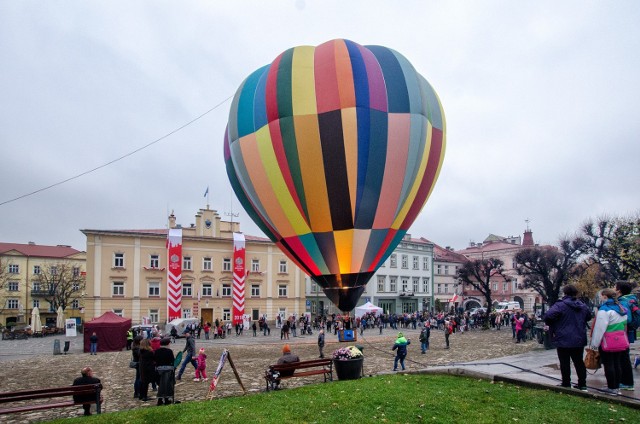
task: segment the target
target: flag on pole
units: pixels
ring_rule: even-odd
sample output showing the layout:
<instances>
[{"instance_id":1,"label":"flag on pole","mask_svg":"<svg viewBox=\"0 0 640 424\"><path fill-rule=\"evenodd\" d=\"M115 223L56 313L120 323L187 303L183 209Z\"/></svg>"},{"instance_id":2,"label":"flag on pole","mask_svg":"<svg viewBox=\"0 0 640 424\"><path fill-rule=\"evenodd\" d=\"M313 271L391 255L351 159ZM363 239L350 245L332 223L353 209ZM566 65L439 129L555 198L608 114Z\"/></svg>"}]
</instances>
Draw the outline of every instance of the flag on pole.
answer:
<instances>
[{"instance_id":1,"label":"flag on pole","mask_svg":"<svg viewBox=\"0 0 640 424\"><path fill-rule=\"evenodd\" d=\"M203 197L206 197L208 195L209 191L209 186L207 186L206 190Z\"/></svg>"},{"instance_id":2,"label":"flag on pole","mask_svg":"<svg viewBox=\"0 0 640 424\"><path fill-rule=\"evenodd\" d=\"M458 301L458 295L456 294L454 294L450 301L450 303L454 303Z\"/></svg>"}]
</instances>

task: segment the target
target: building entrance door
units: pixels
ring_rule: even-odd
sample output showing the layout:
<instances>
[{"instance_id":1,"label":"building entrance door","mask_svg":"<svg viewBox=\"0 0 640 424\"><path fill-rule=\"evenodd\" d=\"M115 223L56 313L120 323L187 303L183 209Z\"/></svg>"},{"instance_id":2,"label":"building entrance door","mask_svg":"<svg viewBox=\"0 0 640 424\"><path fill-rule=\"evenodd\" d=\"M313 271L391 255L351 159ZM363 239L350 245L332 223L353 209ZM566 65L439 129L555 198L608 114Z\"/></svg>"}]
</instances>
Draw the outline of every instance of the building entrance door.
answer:
<instances>
[{"instance_id":1,"label":"building entrance door","mask_svg":"<svg viewBox=\"0 0 640 424\"><path fill-rule=\"evenodd\" d=\"M392 300L379 300L377 305L383 309L383 313L388 314L396 313L395 312L395 302Z\"/></svg>"},{"instance_id":2,"label":"building entrance door","mask_svg":"<svg viewBox=\"0 0 640 424\"><path fill-rule=\"evenodd\" d=\"M203 308L201 311L203 324L209 322L209 323L213 323L213 309L211 308Z\"/></svg>"}]
</instances>

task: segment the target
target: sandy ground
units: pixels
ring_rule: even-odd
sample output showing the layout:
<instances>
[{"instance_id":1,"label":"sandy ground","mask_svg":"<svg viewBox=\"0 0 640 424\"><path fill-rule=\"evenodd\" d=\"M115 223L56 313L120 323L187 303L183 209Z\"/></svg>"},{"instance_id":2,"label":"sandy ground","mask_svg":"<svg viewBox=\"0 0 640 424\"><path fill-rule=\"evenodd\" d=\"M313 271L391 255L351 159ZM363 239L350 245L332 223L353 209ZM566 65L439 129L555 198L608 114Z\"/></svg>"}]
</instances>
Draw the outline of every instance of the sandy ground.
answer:
<instances>
[{"instance_id":1,"label":"sandy ground","mask_svg":"<svg viewBox=\"0 0 640 424\"><path fill-rule=\"evenodd\" d=\"M109 412L145 407L155 407L155 399L149 402L142 402L133 398L133 383L135 371L127 367L131 357L130 351L100 353L94 356L84 353L74 353L67 355L52 355L51 351L38 343L52 345L51 341L26 340L22 341L0 341L0 351L2 355L0 386L1 392L33 388L62 386L70 384L83 366L91 366L96 376L102 380L104 401L103 410ZM407 371L413 371L433 366L508 356L543 347L534 341L515 345L510 329L500 331L486 331L478 330L451 335L450 349L444 349L444 334L440 331L432 331L430 349L425 355L421 354L417 330L402 330L412 341L407 359ZM280 356L283 344L273 330L271 337L259 335L255 338L248 334L238 337L232 336L223 340L197 341L197 348L205 347L208 358L207 372L210 377L216 368L223 349L228 349L248 393L263 391L265 387L264 370ZM368 330L354 343L337 343L334 336L327 336L326 355L339 347L356 344L364 347L364 371L367 376L392 371L394 354L391 350L397 332L387 328L381 336L377 330ZM189 365L181 381L176 385L176 399L184 402L207 399L209 383L193 381L194 369ZM82 415L82 408L59 408L50 410L2 416L2 422L9 423L33 422ZM315 334L310 336L292 338L289 342L293 352L303 360L318 358L318 351ZM241 395L243 392L227 362L221 374L219 385L215 393L215 397ZM306 384L317 384L323 381L322 376L284 380L282 385L285 389ZM171 346L176 352L184 348L184 341L180 340ZM150 396L156 394L149 389Z\"/></svg>"}]
</instances>

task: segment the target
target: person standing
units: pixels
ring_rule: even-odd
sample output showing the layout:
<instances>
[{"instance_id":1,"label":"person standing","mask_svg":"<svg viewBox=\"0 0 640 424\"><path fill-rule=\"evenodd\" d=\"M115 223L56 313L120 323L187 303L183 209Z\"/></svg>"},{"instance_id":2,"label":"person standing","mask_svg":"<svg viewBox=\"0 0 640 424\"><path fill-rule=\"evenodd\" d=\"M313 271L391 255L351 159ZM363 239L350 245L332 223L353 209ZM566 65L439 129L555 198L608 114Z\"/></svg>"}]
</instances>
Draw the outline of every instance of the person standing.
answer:
<instances>
[{"instance_id":1,"label":"person standing","mask_svg":"<svg viewBox=\"0 0 640 424\"><path fill-rule=\"evenodd\" d=\"M196 350L195 340L194 339L188 330L185 334L186 338L186 342L185 347L182 352L186 352L186 354L180 369L178 373L177 380L181 380L183 374L187 365L187 364L191 363L195 370L197 368L197 364L194 358Z\"/></svg>"},{"instance_id":2,"label":"person standing","mask_svg":"<svg viewBox=\"0 0 640 424\"><path fill-rule=\"evenodd\" d=\"M132 362L135 363L135 367L136 373L134 383L134 399L139 399L139 392L141 384L140 371L139 363L140 359L140 344L143 339L143 337L139 335L136 335L133 341L132 346Z\"/></svg>"},{"instance_id":3,"label":"person standing","mask_svg":"<svg viewBox=\"0 0 640 424\"><path fill-rule=\"evenodd\" d=\"M318 339L319 357L320 358L324 358L323 350L325 343L325 336L324 329L319 329Z\"/></svg>"},{"instance_id":4,"label":"person standing","mask_svg":"<svg viewBox=\"0 0 640 424\"><path fill-rule=\"evenodd\" d=\"M131 350L134 336L133 334L133 330L131 329L130 328L127 332L127 341L126 350Z\"/></svg>"},{"instance_id":5,"label":"person standing","mask_svg":"<svg viewBox=\"0 0 640 424\"><path fill-rule=\"evenodd\" d=\"M96 384L101 382L99 378L94 377L92 369L89 367L84 367L81 371L81 377L76 378L73 382L72 386L77 386L91 384ZM81 395L74 395L73 399L75 403L88 402L82 404L85 416L91 415L91 405L96 402L96 396L89 394L85 394Z\"/></svg>"},{"instance_id":6,"label":"person standing","mask_svg":"<svg viewBox=\"0 0 640 424\"><path fill-rule=\"evenodd\" d=\"M426 354L426 350L429 350L430 327L428 322L425 322L419 337L419 341L421 342L421 352L422 354Z\"/></svg>"},{"instance_id":7,"label":"person standing","mask_svg":"<svg viewBox=\"0 0 640 424\"><path fill-rule=\"evenodd\" d=\"M598 349L604 369L607 385L602 391L613 396L620 394L619 387L621 379L622 370L621 365L622 359L629 347L628 341L626 337L621 345L613 349L610 345L612 333L624 333L626 336L627 313L625 308L621 306L617 299L616 291L612 289L605 289L601 291L601 298L604 302L599 308L593 328L592 336L590 344L591 349Z\"/></svg>"},{"instance_id":8,"label":"person standing","mask_svg":"<svg viewBox=\"0 0 640 424\"><path fill-rule=\"evenodd\" d=\"M391 350L396 350L396 356L394 360L394 366L393 371L397 371L397 366L399 361L403 371L405 367L404 361L406 357L407 353L407 347L410 343L410 340L405 338L402 332L400 332Z\"/></svg>"},{"instance_id":9,"label":"person standing","mask_svg":"<svg viewBox=\"0 0 640 424\"><path fill-rule=\"evenodd\" d=\"M563 287L564 297L553 305L544 316L545 324L549 326L549 333L557 349L557 355L559 360L562 379L561 386L571 388L571 363L572 361L578 378L576 388L582 391L587 391L586 377L587 373L583 358L584 354L584 348L587 344L587 337L586 332L587 324L592 318L592 314L588 306L581 301L577 299L578 289L570 284Z\"/></svg>"},{"instance_id":10,"label":"person standing","mask_svg":"<svg viewBox=\"0 0 640 424\"><path fill-rule=\"evenodd\" d=\"M157 405L167 405L171 403L174 396L175 380L175 366L174 368L175 357L172 349L168 347L172 341L168 338L163 338L161 341L161 347L154 352L154 358L156 365L156 370L158 378Z\"/></svg>"},{"instance_id":11,"label":"person standing","mask_svg":"<svg viewBox=\"0 0 640 424\"><path fill-rule=\"evenodd\" d=\"M196 368L194 381L208 381L206 373L206 362L207 356L204 348L200 348L198 357L197 358L197 368Z\"/></svg>"},{"instance_id":12,"label":"person standing","mask_svg":"<svg viewBox=\"0 0 640 424\"><path fill-rule=\"evenodd\" d=\"M92 355L96 355L97 353L98 336L97 336L96 332L93 332L89 339L90 343L90 354Z\"/></svg>"},{"instance_id":13,"label":"person standing","mask_svg":"<svg viewBox=\"0 0 640 424\"><path fill-rule=\"evenodd\" d=\"M635 295L631 293L633 286L631 283L624 281L620 281L616 283L615 288L619 303L627 310L627 334L629 343L634 343L636 340L636 329L632 325L633 309L638 307L638 299ZM621 359L621 379L619 389L629 391L634 391L634 378L633 374L629 347Z\"/></svg>"},{"instance_id":14,"label":"person standing","mask_svg":"<svg viewBox=\"0 0 640 424\"><path fill-rule=\"evenodd\" d=\"M252 325L253 337L256 337L257 333L257 326L255 322L255 320Z\"/></svg>"},{"instance_id":15,"label":"person standing","mask_svg":"<svg viewBox=\"0 0 640 424\"><path fill-rule=\"evenodd\" d=\"M446 343L445 349L449 349L450 348L449 339L450 336L453 331L453 329L449 320L445 320L444 323L445 345Z\"/></svg>"}]
</instances>

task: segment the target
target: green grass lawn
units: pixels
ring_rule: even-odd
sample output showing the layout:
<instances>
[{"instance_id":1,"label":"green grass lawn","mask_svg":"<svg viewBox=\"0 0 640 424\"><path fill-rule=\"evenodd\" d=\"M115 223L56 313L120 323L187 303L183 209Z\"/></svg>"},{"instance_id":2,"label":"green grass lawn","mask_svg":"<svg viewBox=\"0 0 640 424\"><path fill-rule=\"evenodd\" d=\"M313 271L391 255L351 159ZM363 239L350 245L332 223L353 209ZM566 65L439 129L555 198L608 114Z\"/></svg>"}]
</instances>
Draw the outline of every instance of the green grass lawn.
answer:
<instances>
[{"instance_id":1,"label":"green grass lawn","mask_svg":"<svg viewBox=\"0 0 640 424\"><path fill-rule=\"evenodd\" d=\"M630 408L591 398L585 398L547 390L538 390L484 380L442 375L407 375L397 374L350 381L339 381L240 397L232 397L160 407L153 406L127 411L78 418L79 422L130 423L196 423L215 422L248 424L253 423L418 423L422 422L443 423L501 423L598 423L619 422L640 423L640 410ZM70 420L59 420L66 423Z\"/></svg>"}]
</instances>

